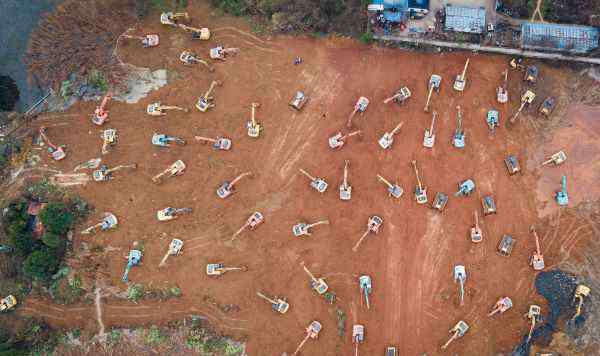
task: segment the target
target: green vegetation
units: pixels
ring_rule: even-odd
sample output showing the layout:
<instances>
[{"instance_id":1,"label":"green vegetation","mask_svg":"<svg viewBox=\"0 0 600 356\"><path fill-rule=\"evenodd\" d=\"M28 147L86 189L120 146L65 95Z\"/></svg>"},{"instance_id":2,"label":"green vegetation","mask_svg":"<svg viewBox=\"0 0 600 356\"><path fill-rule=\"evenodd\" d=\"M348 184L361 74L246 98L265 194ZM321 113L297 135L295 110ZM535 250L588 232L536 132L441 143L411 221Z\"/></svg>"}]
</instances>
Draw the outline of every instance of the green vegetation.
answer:
<instances>
[{"instance_id":1,"label":"green vegetation","mask_svg":"<svg viewBox=\"0 0 600 356\"><path fill-rule=\"evenodd\" d=\"M144 286L141 284L132 284L128 286L127 294L128 292L127 298L131 301L135 303L137 303L144 295Z\"/></svg>"},{"instance_id":2,"label":"green vegetation","mask_svg":"<svg viewBox=\"0 0 600 356\"><path fill-rule=\"evenodd\" d=\"M226 12L235 16L239 16L247 14L249 9L246 5L246 2L243 0L211 0L212 5ZM272 9L272 1L264 1L269 3L268 7Z\"/></svg>"},{"instance_id":3,"label":"green vegetation","mask_svg":"<svg viewBox=\"0 0 600 356\"><path fill-rule=\"evenodd\" d=\"M360 39L360 41L366 44L368 44L372 43L374 39L373 34L370 30L368 30L362 34L359 39Z\"/></svg>"},{"instance_id":4,"label":"green vegetation","mask_svg":"<svg viewBox=\"0 0 600 356\"><path fill-rule=\"evenodd\" d=\"M0 328L0 356L16 356L45 355L52 354L53 349L57 344L60 337L59 332L53 332L43 321L27 318L24 323L20 323L16 325L9 324L7 325L3 324Z\"/></svg>"},{"instance_id":5,"label":"green vegetation","mask_svg":"<svg viewBox=\"0 0 600 356\"><path fill-rule=\"evenodd\" d=\"M92 86L93 88L98 89L104 93L108 90L108 82L105 76L101 71L94 69L93 69L89 72L87 80L88 84Z\"/></svg>"},{"instance_id":6,"label":"green vegetation","mask_svg":"<svg viewBox=\"0 0 600 356\"><path fill-rule=\"evenodd\" d=\"M343 337L345 333L346 327L346 321L347 317L345 313L342 309L338 308L336 310L337 323L338 335L341 337Z\"/></svg>"},{"instance_id":7,"label":"green vegetation","mask_svg":"<svg viewBox=\"0 0 600 356\"><path fill-rule=\"evenodd\" d=\"M136 16L141 19L147 16L150 10L154 9L162 12L171 11L177 11L184 10L188 5L188 0L135 0L135 8Z\"/></svg>"},{"instance_id":8,"label":"green vegetation","mask_svg":"<svg viewBox=\"0 0 600 356\"><path fill-rule=\"evenodd\" d=\"M121 331L117 329L113 329L107 335L107 341L108 345L113 346L117 345L121 340L122 338L122 333Z\"/></svg>"},{"instance_id":9,"label":"green vegetation","mask_svg":"<svg viewBox=\"0 0 600 356\"><path fill-rule=\"evenodd\" d=\"M157 326L153 325L147 331L144 336L144 341L147 345L154 346L164 343L168 338L165 336Z\"/></svg>"},{"instance_id":10,"label":"green vegetation","mask_svg":"<svg viewBox=\"0 0 600 356\"><path fill-rule=\"evenodd\" d=\"M0 111L12 111L20 97L20 93L15 81L11 77L3 75L0 75Z\"/></svg>"}]
</instances>

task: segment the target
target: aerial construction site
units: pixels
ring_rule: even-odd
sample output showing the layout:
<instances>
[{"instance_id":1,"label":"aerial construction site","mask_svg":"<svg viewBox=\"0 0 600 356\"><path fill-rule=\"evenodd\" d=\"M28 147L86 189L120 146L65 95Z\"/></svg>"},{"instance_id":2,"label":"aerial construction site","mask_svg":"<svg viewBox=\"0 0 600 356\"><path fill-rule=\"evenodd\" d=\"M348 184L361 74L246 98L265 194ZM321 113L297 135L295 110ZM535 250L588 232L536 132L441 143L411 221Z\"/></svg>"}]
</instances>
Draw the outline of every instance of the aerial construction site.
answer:
<instances>
[{"instance_id":1,"label":"aerial construction site","mask_svg":"<svg viewBox=\"0 0 600 356\"><path fill-rule=\"evenodd\" d=\"M61 113L43 113L31 122L35 138L32 153L40 156L36 175L77 194L94 208L73 230L66 264L79 273L91 300L62 306L41 293L7 304L13 316L42 317L51 327L86 330L93 334L106 334L112 328L164 325L193 316L202 317L222 334L244 343L244 355L494 355L526 350L523 354L597 355L597 334L577 351L551 335L582 315L587 319L577 335L598 329L597 297L599 254L591 248L598 229L593 202L600 198L597 187L598 109L578 103L597 86L585 87L589 77L556 63L471 52L412 51L382 44L366 45L345 37L261 36L253 33L248 22L213 11L208 5L197 5L180 14L156 12L120 38L114 54L126 66L164 75L164 82L134 99L116 86L93 101L79 101ZM560 270L575 276L561 292L567 301L558 314L545 294L542 275ZM144 297L134 303L121 296L134 284L158 288L179 287L182 295L164 301ZM542 331L554 316L559 319L553 332Z\"/></svg>"}]
</instances>

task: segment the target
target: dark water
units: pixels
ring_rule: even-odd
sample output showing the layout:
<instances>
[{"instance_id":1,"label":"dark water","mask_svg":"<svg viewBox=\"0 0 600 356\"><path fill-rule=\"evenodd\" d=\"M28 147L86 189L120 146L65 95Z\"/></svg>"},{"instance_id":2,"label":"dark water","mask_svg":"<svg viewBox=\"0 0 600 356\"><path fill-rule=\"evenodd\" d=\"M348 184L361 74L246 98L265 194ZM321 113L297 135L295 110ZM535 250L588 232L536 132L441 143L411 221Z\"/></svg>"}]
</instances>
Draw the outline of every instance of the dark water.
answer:
<instances>
[{"instance_id":1,"label":"dark water","mask_svg":"<svg viewBox=\"0 0 600 356\"><path fill-rule=\"evenodd\" d=\"M27 80L27 74L25 66L23 62L23 56L26 51L30 33L35 29L39 19L42 14L51 10L63 0L0 0L0 74L9 75L16 81L20 91L20 101L17 108L20 110L26 108L38 99L43 94L39 88L29 87Z\"/></svg>"}]
</instances>

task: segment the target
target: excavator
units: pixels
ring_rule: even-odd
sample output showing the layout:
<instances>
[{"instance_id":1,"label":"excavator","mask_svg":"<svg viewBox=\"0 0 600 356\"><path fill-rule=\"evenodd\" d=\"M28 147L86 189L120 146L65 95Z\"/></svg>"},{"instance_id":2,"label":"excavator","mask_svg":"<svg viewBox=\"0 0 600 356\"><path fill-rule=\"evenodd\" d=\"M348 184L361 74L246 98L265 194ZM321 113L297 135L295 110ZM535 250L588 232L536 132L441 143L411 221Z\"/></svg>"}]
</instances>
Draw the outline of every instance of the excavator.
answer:
<instances>
[{"instance_id":1,"label":"excavator","mask_svg":"<svg viewBox=\"0 0 600 356\"><path fill-rule=\"evenodd\" d=\"M490 215L492 214L496 214L497 212L496 206L492 196L488 195L489 196L485 196L481 199L484 216Z\"/></svg>"},{"instance_id":2,"label":"excavator","mask_svg":"<svg viewBox=\"0 0 600 356\"><path fill-rule=\"evenodd\" d=\"M459 190L454 194L456 197L461 196L469 196L475 189L475 183L471 178L459 183Z\"/></svg>"},{"instance_id":3,"label":"excavator","mask_svg":"<svg viewBox=\"0 0 600 356\"><path fill-rule=\"evenodd\" d=\"M52 158L53 160L58 161L62 160L67 157L66 156L65 150L65 146L58 146L52 143L49 139L46 134L46 128L42 126L39 130L39 134L41 138L48 146L48 152Z\"/></svg>"},{"instance_id":4,"label":"excavator","mask_svg":"<svg viewBox=\"0 0 600 356\"><path fill-rule=\"evenodd\" d=\"M431 97L434 90L439 93L442 79L442 77L436 74L432 74L429 81L428 86L428 94L426 102L424 109L425 112L429 112L429 106Z\"/></svg>"},{"instance_id":5,"label":"excavator","mask_svg":"<svg viewBox=\"0 0 600 356\"><path fill-rule=\"evenodd\" d=\"M462 113L461 108L462 107L458 106L456 107L457 111L457 127L454 134L453 139L453 143L454 147L459 148L464 148L465 146L465 133L462 127Z\"/></svg>"},{"instance_id":6,"label":"excavator","mask_svg":"<svg viewBox=\"0 0 600 356\"><path fill-rule=\"evenodd\" d=\"M179 58L181 62L185 65L189 65L188 66L196 64L201 64L205 66L206 66L209 71L209 72L213 72L214 68L213 67L209 65L209 63L203 60L196 54L192 52L188 51L182 51Z\"/></svg>"},{"instance_id":7,"label":"excavator","mask_svg":"<svg viewBox=\"0 0 600 356\"><path fill-rule=\"evenodd\" d=\"M500 126L499 125L499 112L496 110L489 110L487 113L486 120L488 127L489 132L492 137L495 133L495 128Z\"/></svg>"},{"instance_id":8,"label":"excavator","mask_svg":"<svg viewBox=\"0 0 600 356\"><path fill-rule=\"evenodd\" d=\"M523 59L522 57L519 57L515 58L511 58L510 62L509 63L510 68L514 69L518 69L520 70L525 69L524 65L521 63L523 63Z\"/></svg>"},{"instance_id":9,"label":"excavator","mask_svg":"<svg viewBox=\"0 0 600 356\"><path fill-rule=\"evenodd\" d=\"M554 110L556 105L556 98L552 97L547 97L541 104L539 107L538 111L548 119Z\"/></svg>"},{"instance_id":10,"label":"excavator","mask_svg":"<svg viewBox=\"0 0 600 356\"><path fill-rule=\"evenodd\" d=\"M310 236L311 234L310 229L313 227L320 225L327 225L329 224L329 220L323 220L312 223L301 222L292 226L292 231L295 237L299 237Z\"/></svg>"},{"instance_id":11,"label":"excavator","mask_svg":"<svg viewBox=\"0 0 600 356\"><path fill-rule=\"evenodd\" d=\"M159 264L159 267L163 267L166 263L167 259L171 256L176 256L180 254L184 244L182 240L178 239L172 239L170 243L169 244L168 250L167 252Z\"/></svg>"},{"instance_id":12,"label":"excavator","mask_svg":"<svg viewBox=\"0 0 600 356\"><path fill-rule=\"evenodd\" d=\"M236 191L235 185L236 185L238 181L247 176L252 176L252 172L248 171L250 172L246 172L242 173L233 179L231 182L227 181L224 182L217 188L216 193L219 198L224 199L235 193Z\"/></svg>"},{"instance_id":13,"label":"excavator","mask_svg":"<svg viewBox=\"0 0 600 356\"><path fill-rule=\"evenodd\" d=\"M528 83L534 85L536 84L539 73L537 66L533 65L528 65L525 71L524 78L523 80Z\"/></svg>"},{"instance_id":14,"label":"excavator","mask_svg":"<svg viewBox=\"0 0 600 356\"><path fill-rule=\"evenodd\" d=\"M538 235L534 226L530 226L530 232L534 235L535 239L536 247L536 251L534 251L530 259L530 264L533 268L534 270L539 271L544 269L545 267L544 258L541 251Z\"/></svg>"},{"instance_id":15,"label":"excavator","mask_svg":"<svg viewBox=\"0 0 600 356\"><path fill-rule=\"evenodd\" d=\"M155 183L161 183L162 181L163 176L172 177L177 176L183 174L186 168L186 167L185 163L181 160L177 160L166 169L162 172L153 177L152 180Z\"/></svg>"},{"instance_id":16,"label":"excavator","mask_svg":"<svg viewBox=\"0 0 600 356\"><path fill-rule=\"evenodd\" d=\"M508 70L505 70L503 74L504 74L504 77L503 84L497 88L497 101L502 104L503 104L508 102L508 92L507 88L508 78Z\"/></svg>"},{"instance_id":17,"label":"excavator","mask_svg":"<svg viewBox=\"0 0 600 356\"><path fill-rule=\"evenodd\" d=\"M508 297L501 297L496 303L491 311L488 313L488 317L490 317L498 313L501 314L512 308L513 304L511 299Z\"/></svg>"},{"instance_id":18,"label":"excavator","mask_svg":"<svg viewBox=\"0 0 600 356\"><path fill-rule=\"evenodd\" d=\"M356 113L360 112L361 114L365 112L369 104L369 99L365 97L361 96L357 101L352 112L349 116L347 122L347 127L350 128L352 127L352 120Z\"/></svg>"},{"instance_id":19,"label":"excavator","mask_svg":"<svg viewBox=\"0 0 600 356\"><path fill-rule=\"evenodd\" d=\"M442 345L441 349L444 350L454 341L459 338L463 337L468 330L469 330L469 326L465 321L461 320L448 332L452 335L448 341L443 345Z\"/></svg>"},{"instance_id":20,"label":"excavator","mask_svg":"<svg viewBox=\"0 0 600 356\"><path fill-rule=\"evenodd\" d=\"M509 257L511 254L514 247L514 245L516 241L513 237L507 234L504 234L501 239L498 245L497 249L498 253L500 256Z\"/></svg>"},{"instance_id":21,"label":"excavator","mask_svg":"<svg viewBox=\"0 0 600 356\"><path fill-rule=\"evenodd\" d=\"M478 216L478 214L476 210L474 213L475 220L475 224L470 230L470 234L471 242L476 243L481 243L483 239L483 235L482 230L479 225Z\"/></svg>"},{"instance_id":22,"label":"excavator","mask_svg":"<svg viewBox=\"0 0 600 356\"><path fill-rule=\"evenodd\" d=\"M365 302L367 309L370 309L370 303L369 296L372 292L372 281L370 276L366 275L363 275L359 277L359 287L361 291L362 296L364 296Z\"/></svg>"},{"instance_id":23,"label":"excavator","mask_svg":"<svg viewBox=\"0 0 600 356\"><path fill-rule=\"evenodd\" d=\"M190 32L192 36L191 35L192 40L209 40L211 35L210 30L207 28L198 28L182 24L179 24L178 27L186 31Z\"/></svg>"},{"instance_id":24,"label":"excavator","mask_svg":"<svg viewBox=\"0 0 600 356\"><path fill-rule=\"evenodd\" d=\"M194 139L202 143L204 143L211 142L212 144L213 149L220 150L230 150L232 146L232 142L231 139L224 137L220 137L214 138L216 139L200 136L195 136Z\"/></svg>"},{"instance_id":25,"label":"excavator","mask_svg":"<svg viewBox=\"0 0 600 356\"><path fill-rule=\"evenodd\" d=\"M466 84L466 74L470 59L469 57L466 61L463 71L463 72L456 77L453 88L457 91L461 92L464 91Z\"/></svg>"},{"instance_id":26,"label":"excavator","mask_svg":"<svg viewBox=\"0 0 600 356\"><path fill-rule=\"evenodd\" d=\"M431 208L440 211L438 212L443 212L448 202L448 195L442 192L437 192L432 203Z\"/></svg>"},{"instance_id":27,"label":"excavator","mask_svg":"<svg viewBox=\"0 0 600 356\"><path fill-rule=\"evenodd\" d=\"M210 263L212 264L207 264L206 269L206 271L207 275L212 276L219 276L224 274L230 271L240 271L244 272L248 270L246 266L236 267L227 267L222 263Z\"/></svg>"},{"instance_id":28,"label":"excavator","mask_svg":"<svg viewBox=\"0 0 600 356\"><path fill-rule=\"evenodd\" d=\"M157 211L156 216L158 221L168 221L176 219L180 216L185 214L189 214L193 212L192 208L179 208L167 207L165 208Z\"/></svg>"},{"instance_id":29,"label":"excavator","mask_svg":"<svg viewBox=\"0 0 600 356\"><path fill-rule=\"evenodd\" d=\"M423 146L427 148L433 148L435 143L435 137L434 128L435 120L437 116L437 112L433 111L432 117L431 124L429 128L425 130L423 141Z\"/></svg>"},{"instance_id":30,"label":"excavator","mask_svg":"<svg viewBox=\"0 0 600 356\"><path fill-rule=\"evenodd\" d=\"M261 124L257 122L255 116L256 108L260 107L260 103L252 103L251 106L251 120L246 123L247 133L248 136L252 138L258 138L263 128Z\"/></svg>"},{"instance_id":31,"label":"excavator","mask_svg":"<svg viewBox=\"0 0 600 356\"><path fill-rule=\"evenodd\" d=\"M77 165L73 170L73 172L76 172L80 170L87 169L94 169L98 168L102 160L101 158L93 158Z\"/></svg>"},{"instance_id":32,"label":"excavator","mask_svg":"<svg viewBox=\"0 0 600 356\"><path fill-rule=\"evenodd\" d=\"M326 190L328 186L327 182L323 179L318 177L315 177L311 175L306 171L302 169L299 169L300 172L308 178L310 179L310 186L314 189L318 191L320 193L324 193Z\"/></svg>"},{"instance_id":33,"label":"excavator","mask_svg":"<svg viewBox=\"0 0 600 356\"><path fill-rule=\"evenodd\" d=\"M179 13L167 12L163 12L160 16L160 20L161 24L170 26L175 27L177 27L179 23L188 23L190 22L190 18L188 13L187 12Z\"/></svg>"},{"instance_id":34,"label":"excavator","mask_svg":"<svg viewBox=\"0 0 600 356\"><path fill-rule=\"evenodd\" d=\"M143 47L146 48L155 47L159 45L159 35L157 34L147 34L143 36L139 36L123 34L121 37L131 39L135 39L140 40Z\"/></svg>"},{"instance_id":35,"label":"excavator","mask_svg":"<svg viewBox=\"0 0 600 356\"><path fill-rule=\"evenodd\" d=\"M100 126L104 124L108 119L108 115L109 113L106 109L106 107L112 95L109 91L103 98L102 102L101 102L100 106L97 106L92 116L92 122L97 125Z\"/></svg>"},{"instance_id":36,"label":"excavator","mask_svg":"<svg viewBox=\"0 0 600 356\"><path fill-rule=\"evenodd\" d=\"M289 103L289 105L293 108L298 111L301 111L304 106L307 102L308 101L308 97L302 92L301 91L297 91L292 99Z\"/></svg>"},{"instance_id":37,"label":"excavator","mask_svg":"<svg viewBox=\"0 0 600 356\"><path fill-rule=\"evenodd\" d=\"M151 140L151 143L156 146L163 147L170 147L170 143L173 142L179 145L184 145L186 144L185 140L182 139L178 137L173 136L169 136L165 134L154 133Z\"/></svg>"},{"instance_id":38,"label":"excavator","mask_svg":"<svg viewBox=\"0 0 600 356\"><path fill-rule=\"evenodd\" d=\"M7 297L1 299L0 302L0 312L6 312L11 309L15 307L17 303L17 299L12 295L8 295Z\"/></svg>"},{"instance_id":39,"label":"excavator","mask_svg":"<svg viewBox=\"0 0 600 356\"><path fill-rule=\"evenodd\" d=\"M103 182L108 181L114 178L112 173L123 169L137 169L137 164L133 163L134 164L123 165L119 165L109 169L107 165L101 165L99 169L92 172L92 177L94 181L99 182Z\"/></svg>"},{"instance_id":40,"label":"excavator","mask_svg":"<svg viewBox=\"0 0 600 356\"><path fill-rule=\"evenodd\" d=\"M139 265L141 263L142 255L143 257L142 251L135 249L137 243L134 243L134 249L130 250L128 255L126 258L128 262L127 263L122 279L123 282L128 282L128 275L132 267Z\"/></svg>"},{"instance_id":41,"label":"excavator","mask_svg":"<svg viewBox=\"0 0 600 356\"><path fill-rule=\"evenodd\" d=\"M151 116L165 116L167 111L172 110L176 110L186 112L188 112L188 110L189 109L176 106L173 106L163 105L159 102L150 103L147 107L146 113Z\"/></svg>"},{"instance_id":42,"label":"excavator","mask_svg":"<svg viewBox=\"0 0 600 356\"><path fill-rule=\"evenodd\" d=\"M300 343L296 349L292 356L297 356L301 349L304 345L309 339L317 339L320 331L321 331L322 327L321 323L315 320L311 322L311 323L306 329L306 336Z\"/></svg>"},{"instance_id":43,"label":"excavator","mask_svg":"<svg viewBox=\"0 0 600 356\"><path fill-rule=\"evenodd\" d=\"M309 275L311 281L310 284L311 288L315 290L319 295L322 295L326 293L328 289L328 286L325 281L324 278L316 278L311 272L305 265L303 262L301 264L306 273Z\"/></svg>"},{"instance_id":44,"label":"excavator","mask_svg":"<svg viewBox=\"0 0 600 356\"><path fill-rule=\"evenodd\" d=\"M264 222L264 217L262 213L258 212L254 212L247 220L243 226L237 231L233 234L231 240L232 240L236 239L238 235L239 235L246 229L252 230L256 229L256 227Z\"/></svg>"},{"instance_id":45,"label":"excavator","mask_svg":"<svg viewBox=\"0 0 600 356\"><path fill-rule=\"evenodd\" d=\"M388 195L395 198L399 199L403 194L403 189L397 184L392 184L387 180L385 178L378 174L377 177L380 182L384 183L387 187Z\"/></svg>"},{"instance_id":46,"label":"excavator","mask_svg":"<svg viewBox=\"0 0 600 356\"><path fill-rule=\"evenodd\" d=\"M541 307L537 305L530 305L529 309L525 316L530 320L531 324L530 328L526 342L528 343L530 340L534 329L537 322L541 320Z\"/></svg>"},{"instance_id":47,"label":"excavator","mask_svg":"<svg viewBox=\"0 0 600 356\"><path fill-rule=\"evenodd\" d=\"M348 184L348 170L349 160L345 160L344 171L343 179L342 183L339 188L339 196L340 200L344 201L348 201L351 200L352 190L352 186Z\"/></svg>"},{"instance_id":48,"label":"excavator","mask_svg":"<svg viewBox=\"0 0 600 356\"><path fill-rule=\"evenodd\" d=\"M215 107L214 101L214 97L210 96L213 90L216 86L221 86L223 82L217 81L212 81L210 86L209 88L204 95L199 97L196 103L196 108L202 112L205 112L209 109Z\"/></svg>"},{"instance_id":49,"label":"excavator","mask_svg":"<svg viewBox=\"0 0 600 356\"><path fill-rule=\"evenodd\" d=\"M411 163L415 172L416 177L417 181L417 184L415 188L415 199L418 204L426 204L428 200L427 195L427 189L426 187L422 185L419 175L419 173L416 160L412 160Z\"/></svg>"},{"instance_id":50,"label":"excavator","mask_svg":"<svg viewBox=\"0 0 600 356\"><path fill-rule=\"evenodd\" d=\"M359 344L363 343L365 338L364 334L365 330L364 326L360 324L355 324L354 323L353 328L352 338L355 345L355 351L354 356L358 356L359 354L358 352Z\"/></svg>"},{"instance_id":51,"label":"excavator","mask_svg":"<svg viewBox=\"0 0 600 356\"><path fill-rule=\"evenodd\" d=\"M101 138L103 141L101 152L102 154L106 154L109 152L108 148L116 144L118 138L116 129L108 129L102 131Z\"/></svg>"},{"instance_id":52,"label":"excavator","mask_svg":"<svg viewBox=\"0 0 600 356\"><path fill-rule=\"evenodd\" d=\"M370 217L369 217L366 231L363 234L357 242L352 248L353 252L356 252L363 241L369 233L371 233L378 234L381 228L383 223L383 219L378 216L374 215Z\"/></svg>"},{"instance_id":53,"label":"excavator","mask_svg":"<svg viewBox=\"0 0 600 356\"><path fill-rule=\"evenodd\" d=\"M273 310L281 314L285 314L289 309L289 304L286 300L286 298L280 298L277 296L272 297L272 298L267 296L260 292L257 292L257 295L261 298L267 301L271 304L272 310Z\"/></svg>"},{"instance_id":54,"label":"excavator","mask_svg":"<svg viewBox=\"0 0 600 356\"><path fill-rule=\"evenodd\" d=\"M341 132L339 132L332 136L328 138L329 147L332 149L339 149L344 146L345 143L347 138L357 135L361 136L361 130L357 130L344 135L343 136Z\"/></svg>"},{"instance_id":55,"label":"excavator","mask_svg":"<svg viewBox=\"0 0 600 356\"><path fill-rule=\"evenodd\" d=\"M574 320L581 315L583 303L585 297L589 297L590 292L591 294L591 290L588 286L581 284L576 287L574 294L573 301L574 302L578 301L576 309L576 313L574 315L571 320Z\"/></svg>"},{"instance_id":56,"label":"excavator","mask_svg":"<svg viewBox=\"0 0 600 356\"><path fill-rule=\"evenodd\" d=\"M561 179L561 190L555 192L555 199L560 206L564 206L568 205L569 200L567 190L567 180L566 175L563 175Z\"/></svg>"},{"instance_id":57,"label":"excavator","mask_svg":"<svg viewBox=\"0 0 600 356\"><path fill-rule=\"evenodd\" d=\"M105 231L116 228L118 224L118 222L117 217L113 214L109 212L105 212L104 215L103 219L98 223L87 228L82 231L81 234L88 234L95 233L96 229L100 228L101 231Z\"/></svg>"},{"instance_id":58,"label":"excavator","mask_svg":"<svg viewBox=\"0 0 600 356\"><path fill-rule=\"evenodd\" d=\"M510 119L510 123L515 123L520 114L525 107L533 102L536 96L534 92L530 90L528 90L522 95L521 100L521 104L519 108L515 113Z\"/></svg>"},{"instance_id":59,"label":"excavator","mask_svg":"<svg viewBox=\"0 0 600 356\"><path fill-rule=\"evenodd\" d=\"M459 305L462 306L464 305L464 283L466 282L467 276L466 270L464 265L455 265L454 268L454 281L459 283Z\"/></svg>"},{"instance_id":60,"label":"excavator","mask_svg":"<svg viewBox=\"0 0 600 356\"><path fill-rule=\"evenodd\" d=\"M236 54L239 52L239 48L229 48L221 46L218 46L214 48L211 48L209 54L211 59L217 60L221 60L225 61L227 56L231 55Z\"/></svg>"},{"instance_id":61,"label":"excavator","mask_svg":"<svg viewBox=\"0 0 600 356\"><path fill-rule=\"evenodd\" d=\"M411 92L408 87L401 87L394 95L384 100L383 103L386 104L392 101L397 102L395 103L401 104L403 103L411 97Z\"/></svg>"},{"instance_id":62,"label":"excavator","mask_svg":"<svg viewBox=\"0 0 600 356\"><path fill-rule=\"evenodd\" d=\"M392 131L388 132L385 132L378 142L380 146L384 149L387 149L391 147L394 141L394 136L401 128L404 124L403 120L397 124Z\"/></svg>"},{"instance_id":63,"label":"excavator","mask_svg":"<svg viewBox=\"0 0 600 356\"><path fill-rule=\"evenodd\" d=\"M558 166L565 162L567 158L567 156L565 152L561 150L551 155L550 158L540 164L543 166L551 164L553 164L556 166Z\"/></svg>"},{"instance_id":64,"label":"excavator","mask_svg":"<svg viewBox=\"0 0 600 356\"><path fill-rule=\"evenodd\" d=\"M518 159L516 155L508 155L504 160L506 166L508 171L508 174L512 176L513 175L521 172L521 168Z\"/></svg>"}]
</instances>

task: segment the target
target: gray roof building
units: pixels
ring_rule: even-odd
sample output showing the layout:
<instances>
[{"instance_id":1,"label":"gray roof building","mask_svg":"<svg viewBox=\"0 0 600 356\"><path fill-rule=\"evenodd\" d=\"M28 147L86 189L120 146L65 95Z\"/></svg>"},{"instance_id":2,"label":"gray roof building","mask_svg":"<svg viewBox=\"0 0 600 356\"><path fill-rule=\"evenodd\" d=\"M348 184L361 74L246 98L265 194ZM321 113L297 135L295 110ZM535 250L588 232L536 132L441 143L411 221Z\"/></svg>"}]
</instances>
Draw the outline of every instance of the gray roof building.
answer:
<instances>
[{"instance_id":1,"label":"gray roof building","mask_svg":"<svg viewBox=\"0 0 600 356\"><path fill-rule=\"evenodd\" d=\"M449 3L445 9L445 19L444 30L449 31L462 32L480 34L485 31L486 21L485 7L477 8L453 6Z\"/></svg>"},{"instance_id":2,"label":"gray roof building","mask_svg":"<svg viewBox=\"0 0 600 356\"><path fill-rule=\"evenodd\" d=\"M529 49L559 51L579 53L586 53L598 48L599 37L600 33L598 29L594 27L587 26L541 23L526 22L521 25L521 47Z\"/></svg>"}]
</instances>

